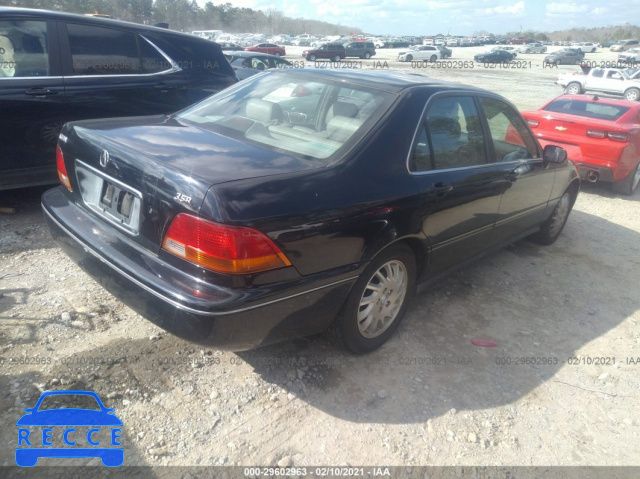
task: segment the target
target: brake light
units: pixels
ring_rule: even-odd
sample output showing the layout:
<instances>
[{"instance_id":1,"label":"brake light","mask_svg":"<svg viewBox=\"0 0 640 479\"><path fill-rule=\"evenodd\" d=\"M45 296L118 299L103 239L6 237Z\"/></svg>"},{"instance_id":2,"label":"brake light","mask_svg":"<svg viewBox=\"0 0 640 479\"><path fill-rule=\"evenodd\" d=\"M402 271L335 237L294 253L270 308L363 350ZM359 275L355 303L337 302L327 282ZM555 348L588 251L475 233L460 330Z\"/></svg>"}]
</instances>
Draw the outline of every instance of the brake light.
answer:
<instances>
[{"instance_id":1,"label":"brake light","mask_svg":"<svg viewBox=\"0 0 640 479\"><path fill-rule=\"evenodd\" d=\"M608 132L607 135L611 140L625 142L629 140L628 134L620 132Z\"/></svg>"},{"instance_id":2,"label":"brake light","mask_svg":"<svg viewBox=\"0 0 640 479\"><path fill-rule=\"evenodd\" d=\"M66 168L62 151L58 144L56 147L56 161L58 176L60 181L69 191L73 191L72 187L70 183Z\"/></svg>"},{"instance_id":3,"label":"brake light","mask_svg":"<svg viewBox=\"0 0 640 479\"><path fill-rule=\"evenodd\" d=\"M598 130L587 130L586 134L590 137L602 139L606 137L606 132Z\"/></svg>"},{"instance_id":4,"label":"brake light","mask_svg":"<svg viewBox=\"0 0 640 479\"><path fill-rule=\"evenodd\" d=\"M608 138L615 141L625 142L629 141L629 137L627 133L621 132L609 132L597 130L587 130L587 136L600 139Z\"/></svg>"},{"instance_id":5,"label":"brake light","mask_svg":"<svg viewBox=\"0 0 640 479\"><path fill-rule=\"evenodd\" d=\"M277 246L264 234L252 228L224 225L183 213L174 218L165 236L162 246L165 250L188 261L214 271L230 274L250 274L290 266L290 262Z\"/></svg>"},{"instance_id":6,"label":"brake light","mask_svg":"<svg viewBox=\"0 0 640 479\"><path fill-rule=\"evenodd\" d=\"M527 122L529 126L533 127L537 127L539 125L539 121L531 119L527 119Z\"/></svg>"}]
</instances>

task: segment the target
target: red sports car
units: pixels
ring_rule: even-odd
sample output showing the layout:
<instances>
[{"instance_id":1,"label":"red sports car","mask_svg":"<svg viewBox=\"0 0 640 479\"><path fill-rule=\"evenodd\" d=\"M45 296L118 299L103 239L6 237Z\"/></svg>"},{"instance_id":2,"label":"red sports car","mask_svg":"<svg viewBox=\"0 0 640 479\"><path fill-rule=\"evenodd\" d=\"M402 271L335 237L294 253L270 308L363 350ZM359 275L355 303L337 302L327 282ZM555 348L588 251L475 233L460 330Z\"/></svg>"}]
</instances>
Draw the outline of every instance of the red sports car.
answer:
<instances>
[{"instance_id":1,"label":"red sports car","mask_svg":"<svg viewBox=\"0 0 640 479\"><path fill-rule=\"evenodd\" d=\"M640 102L598 97L594 95L561 95L537 110L522 112L542 146L549 144L559 145L567 151L569 157L579 169L581 178L591 182L601 181L611 182L614 190L625 195L632 195L640 182Z\"/></svg>"},{"instance_id":2,"label":"red sports car","mask_svg":"<svg viewBox=\"0 0 640 479\"><path fill-rule=\"evenodd\" d=\"M254 46L244 48L245 51L249 51L270 54L278 56L285 56L286 52L285 48L272 43L261 43Z\"/></svg>"}]
</instances>

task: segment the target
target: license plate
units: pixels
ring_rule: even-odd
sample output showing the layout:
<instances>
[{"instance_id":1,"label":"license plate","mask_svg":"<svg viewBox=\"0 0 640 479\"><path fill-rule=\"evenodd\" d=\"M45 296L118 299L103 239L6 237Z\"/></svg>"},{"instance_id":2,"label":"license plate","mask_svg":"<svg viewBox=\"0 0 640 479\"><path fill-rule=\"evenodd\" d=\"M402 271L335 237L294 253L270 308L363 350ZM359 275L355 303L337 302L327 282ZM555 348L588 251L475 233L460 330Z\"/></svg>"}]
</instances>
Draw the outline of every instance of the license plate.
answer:
<instances>
[{"instance_id":1,"label":"license plate","mask_svg":"<svg viewBox=\"0 0 640 479\"><path fill-rule=\"evenodd\" d=\"M76 173L84 203L95 212L113 224L137 236L139 229L140 215L142 200L142 194L135 189L78 160L76 160Z\"/></svg>"}]
</instances>

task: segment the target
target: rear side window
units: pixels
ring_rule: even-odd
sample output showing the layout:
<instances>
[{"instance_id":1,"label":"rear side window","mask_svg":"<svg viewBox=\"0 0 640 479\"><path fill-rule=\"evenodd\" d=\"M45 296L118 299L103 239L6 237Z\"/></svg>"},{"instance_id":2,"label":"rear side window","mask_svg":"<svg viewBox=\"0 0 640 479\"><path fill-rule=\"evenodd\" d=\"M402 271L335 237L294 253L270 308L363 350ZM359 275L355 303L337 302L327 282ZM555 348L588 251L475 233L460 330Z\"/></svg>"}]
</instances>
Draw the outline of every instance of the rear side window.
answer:
<instances>
[{"instance_id":1,"label":"rear side window","mask_svg":"<svg viewBox=\"0 0 640 479\"><path fill-rule=\"evenodd\" d=\"M117 75L138 74L142 72L142 68L135 34L121 30L80 24L68 23L67 27L72 58L74 75Z\"/></svg>"},{"instance_id":2,"label":"rear side window","mask_svg":"<svg viewBox=\"0 0 640 479\"><path fill-rule=\"evenodd\" d=\"M563 99L557 99L546 106L543 110L552 112L565 113L590 118L595 118L605 120L615 121L629 111L630 108L617 105Z\"/></svg>"},{"instance_id":3,"label":"rear side window","mask_svg":"<svg viewBox=\"0 0 640 479\"><path fill-rule=\"evenodd\" d=\"M431 103L427 111L426 122L421 129L413 155L411 167L413 171L421 171L433 169L446 169L470 166L486 163L485 145L479 116L473 98L469 96L447 96L438 98Z\"/></svg>"},{"instance_id":4,"label":"rear side window","mask_svg":"<svg viewBox=\"0 0 640 479\"><path fill-rule=\"evenodd\" d=\"M529 132L523 120L517 111L507 104L499 100L492 98L480 98L481 104L488 122L490 132L496 158L492 161L512 161L530 158L537 158L537 149L535 141Z\"/></svg>"},{"instance_id":5,"label":"rear side window","mask_svg":"<svg viewBox=\"0 0 640 479\"><path fill-rule=\"evenodd\" d=\"M48 41L46 23L45 21L0 21L0 78L7 77L26 77L45 76L49 75Z\"/></svg>"}]
</instances>

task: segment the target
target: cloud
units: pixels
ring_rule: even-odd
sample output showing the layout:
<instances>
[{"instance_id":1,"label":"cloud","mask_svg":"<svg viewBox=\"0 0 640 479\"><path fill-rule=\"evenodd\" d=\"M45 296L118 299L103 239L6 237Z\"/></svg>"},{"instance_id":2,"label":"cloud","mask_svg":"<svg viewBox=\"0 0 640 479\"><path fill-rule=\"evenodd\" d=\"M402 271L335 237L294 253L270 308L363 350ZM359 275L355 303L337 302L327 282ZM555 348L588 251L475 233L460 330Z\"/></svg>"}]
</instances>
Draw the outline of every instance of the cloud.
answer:
<instances>
[{"instance_id":1,"label":"cloud","mask_svg":"<svg viewBox=\"0 0 640 479\"><path fill-rule=\"evenodd\" d=\"M549 3L546 7L546 11L548 16L556 16L573 15L577 13L583 13L588 12L590 7L584 4L570 3Z\"/></svg>"},{"instance_id":2,"label":"cloud","mask_svg":"<svg viewBox=\"0 0 640 479\"><path fill-rule=\"evenodd\" d=\"M500 5L493 7L484 9L482 12L486 15L502 15L506 14L510 15L519 16L524 14L524 1L522 0L512 5Z\"/></svg>"}]
</instances>

